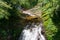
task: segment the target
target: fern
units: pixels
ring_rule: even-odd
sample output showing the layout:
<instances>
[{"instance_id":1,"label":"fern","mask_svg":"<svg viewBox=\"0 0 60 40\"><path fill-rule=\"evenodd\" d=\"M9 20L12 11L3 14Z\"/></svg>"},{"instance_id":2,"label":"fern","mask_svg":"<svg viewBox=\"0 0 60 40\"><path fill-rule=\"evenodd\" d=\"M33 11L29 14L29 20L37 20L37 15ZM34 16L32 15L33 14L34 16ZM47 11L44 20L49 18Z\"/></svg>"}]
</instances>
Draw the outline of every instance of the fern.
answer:
<instances>
[{"instance_id":1,"label":"fern","mask_svg":"<svg viewBox=\"0 0 60 40\"><path fill-rule=\"evenodd\" d=\"M8 3L0 0L0 19L6 18L7 20L9 15L10 17L10 12L9 14L8 9L12 9L12 7L11 6L7 4Z\"/></svg>"}]
</instances>

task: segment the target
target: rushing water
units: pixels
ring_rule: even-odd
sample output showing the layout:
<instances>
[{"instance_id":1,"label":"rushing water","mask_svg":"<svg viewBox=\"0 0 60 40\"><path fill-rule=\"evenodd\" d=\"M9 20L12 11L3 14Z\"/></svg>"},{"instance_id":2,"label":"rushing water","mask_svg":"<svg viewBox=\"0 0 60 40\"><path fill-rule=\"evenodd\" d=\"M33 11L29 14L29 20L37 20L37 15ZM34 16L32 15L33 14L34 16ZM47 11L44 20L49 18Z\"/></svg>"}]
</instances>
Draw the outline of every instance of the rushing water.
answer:
<instances>
[{"instance_id":1,"label":"rushing water","mask_svg":"<svg viewBox=\"0 0 60 40\"><path fill-rule=\"evenodd\" d=\"M20 34L20 36L18 40L46 40L43 34L42 34L42 32L41 32L43 29L42 29L42 23L41 22L40 23L38 22L38 23L32 22L32 23L29 23L28 21L27 25L24 27L24 29L22 30L22 33ZM27 11L22 10L22 12L23 14L28 14L29 16L38 16L38 15L41 15L41 13L40 13L41 11L39 10L39 12L37 11L39 14L37 15L37 13L35 14L32 13L33 12L28 10ZM20 10L21 9L21 7L18 7L18 10ZM34 8L30 10L37 10ZM19 8L20 8L20 9ZM35 12L35 11L34 11ZM40 17L40 16L39 16Z\"/></svg>"},{"instance_id":2,"label":"rushing water","mask_svg":"<svg viewBox=\"0 0 60 40\"><path fill-rule=\"evenodd\" d=\"M45 38L43 34L41 33L42 29L42 23L36 23L38 24L32 23L31 24L27 24L25 28L23 30L19 38L19 40L45 40Z\"/></svg>"}]
</instances>

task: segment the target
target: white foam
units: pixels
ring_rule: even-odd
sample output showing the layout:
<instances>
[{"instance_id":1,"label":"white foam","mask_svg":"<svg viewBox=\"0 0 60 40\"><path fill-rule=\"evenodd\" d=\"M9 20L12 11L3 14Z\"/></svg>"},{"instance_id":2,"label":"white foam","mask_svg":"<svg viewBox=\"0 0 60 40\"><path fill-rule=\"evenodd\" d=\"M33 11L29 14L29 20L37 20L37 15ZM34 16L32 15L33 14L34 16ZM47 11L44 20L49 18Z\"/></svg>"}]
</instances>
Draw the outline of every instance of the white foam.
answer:
<instances>
[{"instance_id":1,"label":"white foam","mask_svg":"<svg viewBox=\"0 0 60 40\"><path fill-rule=\"evenodd\" d=\"M27 27L26 25L26 27L22 32L19 38L19 40L38 40L39 37L39 40L45 40L45 37L42 35L41 30L42 32L42 28L39 24L38 26L35 24L33 24ZM33 26L34 26L34 27L33 28ZM29 28L28 29L28 27L29 27ZM30 29L30 27L31 27L31 28Z\"/></svg>"}]
</instances>

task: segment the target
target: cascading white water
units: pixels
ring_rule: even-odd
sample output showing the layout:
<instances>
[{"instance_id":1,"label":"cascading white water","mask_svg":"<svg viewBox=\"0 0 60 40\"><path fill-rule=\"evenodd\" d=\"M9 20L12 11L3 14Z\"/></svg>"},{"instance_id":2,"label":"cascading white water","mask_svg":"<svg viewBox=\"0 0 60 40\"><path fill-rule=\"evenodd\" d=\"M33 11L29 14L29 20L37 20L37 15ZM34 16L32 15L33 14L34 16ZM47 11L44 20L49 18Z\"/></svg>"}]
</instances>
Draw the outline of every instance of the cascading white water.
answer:
<instances>
[{"instance_id":1,"label":"cascading white water","mask_svg":"<svg viewBox=\"0 0 60 40\"><path fill-rule=\"evenodd\" d=\"M36 23L34 22L30 23L28 22L24 29L23 29L21 34L18 40L46 40L44 36L41 32L43 30L42 27L42 23L41 22L39 23L40 22ZM19 10L21 10L22 11L22 14L26 14L33 17L37 16L35 17L40 17L41 15L41 11L40 10L36 10L40 8L40 6L38 7L39 6L32 8L33 9L25 10L24 12L23 8L22 10L21 7L16 8ZM24 16L24 18L25 18L25 17ZM20 9L19 9L19 8L20 8Z\"/></svg>"},{"instance_id":2,"label":"cascading white water","mask_svg":"<svg viewBox=\"0 0 60 40\"><path fill-rule=\"evenodd\" d=\"M19 38L19 40L46 40L43 34L41 33L42 29L42 23L39 23L38 25L34 23L30 24L27 24L25 28L23 30Z\"/></svg>"}]
</instances>

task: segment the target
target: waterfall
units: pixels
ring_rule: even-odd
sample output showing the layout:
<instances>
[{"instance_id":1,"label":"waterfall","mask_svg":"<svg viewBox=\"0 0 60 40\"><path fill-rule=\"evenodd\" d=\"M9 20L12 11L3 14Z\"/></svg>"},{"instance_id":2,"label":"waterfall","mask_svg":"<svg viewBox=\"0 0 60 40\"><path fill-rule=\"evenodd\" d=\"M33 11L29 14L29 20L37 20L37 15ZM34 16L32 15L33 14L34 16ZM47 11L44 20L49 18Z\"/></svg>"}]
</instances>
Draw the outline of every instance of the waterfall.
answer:
<instances>
[{"instance_id":1,"label":"waterfall","mask_svg":"<svg viewBox=\"0 0 60 40\"><path fill-rule=\"evenodd\" d=\"M27 24L25 28L23 30L18 40L46 40L44 36L41 32L43 30L42 27L42 23L30 23L32 24Z\"/></svg>"},{"instance_id":2,"label":"waterfall","mask_svg":"<svg viewBox=\"0 0 60 40\"><path fill-rule=\"evenodd\" d=\"M43 28L42 28L42 23L41 22L36 23L36 22L32 22L31 24L30 22L27 22L27 24L22 31L18 40L46 40L44 35L42 33ZM41 16L41 11L36 9L38 9L38 7L34 7L34 8L28 10L23 10L23 9L21 9L21 7L18 7L18 10L22 10L22 14L26 14L26 15L29 15L30 17L32 17L31 19L34 21L34 19L35 17L40 17ZM39 20L41 18L37 19L36 21L38 20L38 21L41 21ZM25 18L29 16L24 17ZM28 18L27 20L31 18ZM40 7L40 6L39 6ZM19 8L20 8L20 9Z\"/></svg>"}]
</instances>

